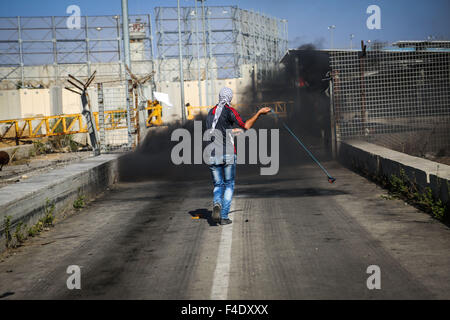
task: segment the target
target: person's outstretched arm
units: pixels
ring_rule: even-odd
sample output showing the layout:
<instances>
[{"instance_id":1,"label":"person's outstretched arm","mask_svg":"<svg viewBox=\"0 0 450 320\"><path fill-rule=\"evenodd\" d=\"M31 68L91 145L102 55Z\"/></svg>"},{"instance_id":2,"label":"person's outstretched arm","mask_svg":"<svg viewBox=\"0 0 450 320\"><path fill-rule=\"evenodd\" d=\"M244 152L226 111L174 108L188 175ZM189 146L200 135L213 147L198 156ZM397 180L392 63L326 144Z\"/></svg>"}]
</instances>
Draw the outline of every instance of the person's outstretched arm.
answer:
<instances>
[{"instance_id":1,"label":"person's outstretched arm","mask_svg":"<svg viewBox=\"0 0 450 320\"><path fill-rule=\"evenodd\" d=\"M245 122L245 129L247 130L251 128L259 117L260 115L265 114L266 114L271 111L271 108L267 107L266 107L259 109L252 117Z\"/></svg>"}]
</instances>

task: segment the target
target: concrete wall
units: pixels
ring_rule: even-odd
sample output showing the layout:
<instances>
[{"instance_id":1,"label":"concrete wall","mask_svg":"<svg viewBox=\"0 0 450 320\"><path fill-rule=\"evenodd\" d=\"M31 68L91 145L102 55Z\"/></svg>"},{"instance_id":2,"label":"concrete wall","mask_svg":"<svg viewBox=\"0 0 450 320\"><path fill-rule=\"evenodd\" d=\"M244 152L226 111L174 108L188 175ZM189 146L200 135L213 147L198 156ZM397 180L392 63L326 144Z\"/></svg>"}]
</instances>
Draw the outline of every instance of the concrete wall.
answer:
<instances>
[{"instance_id":1,"label":"concrete wall","mask_svg":"<svg viewBox=\"0 0 450 320\"><path fill-rule=\"evenodd\" d=\"M41 116L48 116L53 114L52 112L55 108L54 103L58 103L58 94L57 90L43 89L21 89L17 90L6 90L0 91L0 119L5 120L23 118Z\"/></svg>"},{"instance_id":2,"label":"concrete wall","mask_svg":"<svg viewBox=\"0 0 450 320\"><path fill-rule=\"evenodd\" d=\"M51 115L51 110L50 101L51 101L49 89L19 89L20 96L20 100L21 118L33 117L38 116L47 116Z\"/></svg>"},{"instance_id":3,"label":"concrete wall","mask_svg":"<svg viewBox=\"0 0 450 320\"><path fill-rule=\"evenodd\" d=\"M85 196L86 201L97 196L109 186L117 181L118 176L117 163L117 155L101 155L103 156L93 157L46 173L9 186L3 187L0 193L0 252L5 249L5 243L3 225L4 220L6 216L12 216L11 220L12 224L11 228L14 232L16 226L20 221L29 227L33 225L41 218L45 215L45 205L48 200L55 205L55 213L56 217L61 216L62 212L71 207L80 194Z\"/></svg>"},{"instance_id":4,"label":"concrete wall","mask_svg":"<svg viewBox=\"0 0 450 320\"><path fill-rule=\"evenodd\" d=\"M59 108L61 111L61 113L56 113L57 114L76 114L82 112L82 106L80 96L61 87L51 87L54 91L54 95L61 96L61 105ZM90 100L90 104L93 112L98 112L98 99L97 88L94 86L87 90ZM52 109L54 110L57 108L55 107ZM106 87L103 91L105 92ZM106 102L108 102L106 98ZM55 113L52 114L53 116Z\"/></svg>"},{"instance_id":5,"label":"concrete wall","mask_svg":"<svg viewBox=\"0 0 450 320\"><path fill-rule=\"evenodd\" d=\"M415 182L422 191L427 187L431 188L435 197L441 199L445 204L449 204L450 166L425 159L415 157L376 145L370 143L358 141L350 141L348 142L340 142L338 156L340 162L349 168L367 175L390 178L393 175L399 176L402 169L410 181Z\"/></svg>"},{"instance_id":6,"label":"concrete wall","mask_svg":"<svg viewBox=\"0 0 450 320\"><path fill-rule=\"evenodd\" d=\"M3 120L19 118L21 117L20 98L20 94L19 90L6 90L4 91L0 91L0 120Z\"/></svg>"},{"instance_id":7,"label":"concrete wall","mask_svg":"<svg viewBox=\"0 0 450 320\"><path fill-rule=\"evenodd\" d=\"M222 87L230 87L234 93L233 103L238 103L246 100L246 95L248 88L252 85L251 72L251 66L246 65L242 67L243 71L243 78L221 79L210 81L208 81L208 97L206 94L206 81L201 81L202 102L200 105L199 90L199 82L195 80L193 81L185 81L184 87L185 95L185 103L189 103L193 106L208 105L207 101L211 104L216 104L218 99L218 95ZM180 104L180 88L179 81L171 82L167 81L156 83L157 87L157 91L168 93L173 104L179 106Z\"/></svg>"},{"instance_id":8,"label":"concrete wall","mask_svg":"<svg viewBox=\"0 0 450 320\"><path fill-rule=\"evenodd\" d=\"M0 91L0 120L4 120L25 118L41 116L47 116L63 114L70 114L81 113L82 109L80 96L67 90L62 87L54 87L47 89L30 89L8 90ZM111 106L107 105L109 109L126 104L121 102L125 100L124 94L125 90L123 87L104 88L106 94L110 93L112 98L106 97L106 102L111 104ZM90 98L91 106L94 112L98 111L98 97L96 88L89 88L88 93Z\"/></svg>"},{"instance_id":9,"label":"concrete wall","mask_svg":"<svg viewBox=\"0 0 450 320\"><path fill-rule=\"evenodd\" d=\"M82 110L81 101L80 96L74 93L67 90L63 90L59 89L61 91L62 101L62 113L65 114L73 114L80 113Z\"/></svg>"},{"instance_id":10,"label":"concrete wall","mask_svg":"<svg viewBox=\"0 0 450 320\"><path fill-rule=\"evenodd\" d=\"M224 87L230 87L233 91L233 104L245 103L248 99L248 90L251 85L251 80L250 76L245 78L227 79L223 79L211 81L208 82L209 90L209 102L214 106L218 101L218 97L220 90ZM181 103L180 82L162 82L157 84L157 91L160 92L167 93L173 106L172 108L166 108L163 104L163 122L166 123L178 120L181 118ZM206 81L201 81L202 104L200 104L198 81L185 81L184 86L185 100L185 104L189 103L192 106L206 106Z\"/></svg>"},{"instance_id":11,"label":"concrete wall","mask_svg":"<svg viewBox=\"0 0 450 320\"><path fill-rule=\"evenodd\" d=\"M61 87L55 86L50 89L50 94L51 102L50 100L51 110L51 114L56 115L63 114L63 91ZM63 90L66 91L68 90Z\"/></svg>"},{"instance_id":12,"label":"concrete wall","mask_svg":"<svg viewBox=\"0 0 450 320\"><path fill-rule=\"evenodd\" d=\"M49 81L55 74L54 66L30 66L25 68L25 72L29 78L35 77L42 80L36 81L51 89L40 89L0 90L0 119L3 120L27 117L80 113L82 109L80 97L76 94L64 89L63 83ZM185 81L184 85L185 97L185 102L193 106L200 106L213 105L217 103L219 91L224 86L230 87L234 93L233 104L245 103L247 96L246 92L252 83L251 72L253 66L244 64L241 68L243 78L213 80L208 82L208 95L206 95L206 81L201 81L202 98L200 104L198 81ZM156 83L157 91L169 94L173 107L163 109L163 122L168 123L181 119L180 81L165 82ZM105 109L125 109L125 86L120 82L104 85ZM110 81L113 74L116 79L121 73L121 65L112 63L110 64L92 64L92 70L97 70L96 82L103 80ZM132 66L133 72L144 73L151 71L151 63L135 61ZM91 106L93 111L98 111L97 100L97 90L95 85L91 85L88 91L90 98ZM87 73L83 65L66 65L64 71L73 74ZM146 90L148 99L152 99L151 93Z\"/></svg>"},{"instance_id":13,"label":"concrete wall","mask_svg":"<svg viewBox=\"0 0 450 320\"><path fill-rule=\"evenodd\" d=\"M89 75L88 65L79 63L79 64L42 65L30 66L24 66L24 76L25 74L24 84L35 86L42 85L45 87L49 87L54 85L59 86L63 86L68 74L74 75L78 78L85 80ZM96 80L111 80L112 77L117 78L119 74L124 74L124 71L121 65L117 62L113 62L111 63L91 63L90 72L97 71ZM0 90L9 90L14 89L21 80L21 73L20 68L14 67L0 67L0 74L11 74L11 78L7 78L0 82ZM146 60L144 67L141 62L134 62L137 68L142 68L143 72L150 69L151 73L151 66Z\"/></svg>"}]
</instances>

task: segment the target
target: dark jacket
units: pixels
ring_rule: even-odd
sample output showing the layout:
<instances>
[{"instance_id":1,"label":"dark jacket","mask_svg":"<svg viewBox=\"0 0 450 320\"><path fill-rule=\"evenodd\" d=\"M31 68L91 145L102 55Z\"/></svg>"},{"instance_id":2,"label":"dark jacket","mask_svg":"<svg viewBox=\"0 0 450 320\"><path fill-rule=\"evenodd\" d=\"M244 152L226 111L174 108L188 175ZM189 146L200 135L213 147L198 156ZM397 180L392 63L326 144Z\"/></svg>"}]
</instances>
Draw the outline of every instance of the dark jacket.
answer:
<instances>
[{"instance_id":1,"label":"dark jacket","mask_svg":"<svg viewBox=\"0 0 450 320\"><path fill-rule=\"evenodd\" d=\"M237 126L243 128L245 131L245 123L237 111L233 108L228 105L225 105L219 118L215 129L222 131L223 140L222 142L214 141L216 143L220 143L223 145L224 155L227 154L227 146L231 147L231 150L233 150L236 155L236 149L234 146L234 141L232 136L226 134L226 130L230 130ZM210 110L206 119L206 129L211 129L217 105Z\"/></svg>"}]
</instances>

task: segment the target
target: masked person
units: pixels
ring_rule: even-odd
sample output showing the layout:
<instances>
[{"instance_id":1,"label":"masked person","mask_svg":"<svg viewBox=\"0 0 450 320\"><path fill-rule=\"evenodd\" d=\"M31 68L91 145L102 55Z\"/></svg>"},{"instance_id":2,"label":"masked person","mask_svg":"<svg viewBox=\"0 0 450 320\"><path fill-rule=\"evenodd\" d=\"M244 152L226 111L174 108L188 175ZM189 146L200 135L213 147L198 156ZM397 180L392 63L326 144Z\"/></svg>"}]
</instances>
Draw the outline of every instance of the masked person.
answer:
<instances>
[{"instance_id":1,"label":"masked person","mask_svg":"<svg viewBox=\"0 0 450 320\"><path fill-rule=\"evenodd\" d=\"M234 140L231 131L235 125L245 130L250 129L254 124L261 114L266 114L272 110L268 107L262 108L248 120L244 122L238 112L230 106L234 94L230 88L224 87L219 94L219 102L215 107L210 110L206 119L206 129L211 131L218 130L222 139L214 139L212 143L216 144L219 149L223 150L223 154L217 154L213 151L209 160L209 167L214 185L213 194L213 203L212 218L218 223L223 225L232 223L228 216L233 196L235 180L236 162L236 149L234 146Z\"/></svg>"}]
</instances>

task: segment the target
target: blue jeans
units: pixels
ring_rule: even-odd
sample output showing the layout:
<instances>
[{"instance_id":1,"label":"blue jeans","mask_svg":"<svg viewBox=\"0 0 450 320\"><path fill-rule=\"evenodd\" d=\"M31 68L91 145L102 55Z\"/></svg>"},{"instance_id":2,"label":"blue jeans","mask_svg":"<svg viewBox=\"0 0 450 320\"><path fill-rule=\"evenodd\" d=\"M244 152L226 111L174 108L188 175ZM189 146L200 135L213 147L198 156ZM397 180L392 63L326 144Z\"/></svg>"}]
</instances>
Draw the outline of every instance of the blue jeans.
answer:
<instances>
[{"instance_id":1,"label":"blue jeans","mask_svg":"<svg viewBox=\"0 0 450 320\"><path fill-rule=\"evenodd\" d=\"M233 195L235 182L236 160L236 155L224 155L222 163L215 158L210 158L209 166L214 185L213 194L213 203L221 205L221 219L227 219L231 204Z\"/></svg>"}]
</instances>

